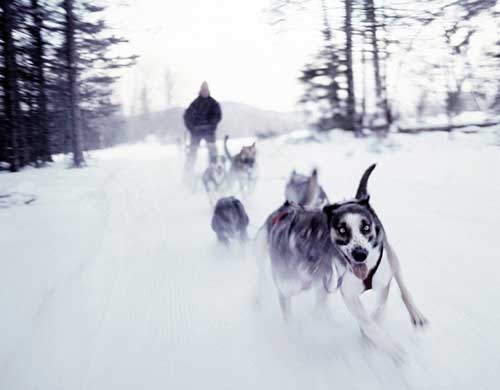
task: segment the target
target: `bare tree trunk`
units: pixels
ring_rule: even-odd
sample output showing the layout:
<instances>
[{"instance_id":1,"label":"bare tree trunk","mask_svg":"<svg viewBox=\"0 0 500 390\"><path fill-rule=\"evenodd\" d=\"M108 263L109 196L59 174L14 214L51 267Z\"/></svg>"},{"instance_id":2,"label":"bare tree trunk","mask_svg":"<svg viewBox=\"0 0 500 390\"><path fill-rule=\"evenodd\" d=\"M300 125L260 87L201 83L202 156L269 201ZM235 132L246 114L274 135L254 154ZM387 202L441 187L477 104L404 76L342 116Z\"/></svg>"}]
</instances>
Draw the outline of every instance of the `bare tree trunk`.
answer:
<instances>
[{"instance_id":1,"label":"bare tree trunk","mask_svg":"<svg viewBox=\"0 0 500 390\"><path fill-rule=\"evenodd\" d=\"M374 5L374 0L365 0L365 8L368 25L368 29L370 38L370 43L372 47L372 53L374 76L375 86L376 102L376 106L378 109L382 109L383 101L383 90L381 74L380 68L379 51L377 33L377 24Z\"/></svg>"},{"instance_id":2,"label":"bare tree trunk","mask_svg":"<svg viewBox=\"0 0 500 390\"><path fill-rule=\"evenodd\" d=\"M79 92L77 76L77 59L75 31L74 0L64 0L63 5L65 12L65 41L66 45L65 49L66 69L68 81L68 106L69 120L73 158L74 166L81 167L84 161L82 142L81 121L81 113L78 105L79 101Z\"/></svg>"},{"instance_id":3,"label":"bare tree trunk","mask_svg":"<svg viewBox=\"0 0 500 390\"><path fill-rule=\"evenodd\" d=\"M9 0L0 0L0 7L2 10L1 28L2 40L4 44L3 53L4 60L3 69L4 107L7 127L9 132L9 147L10 151L9 156L10 170L14 172L18 171L20 166L18 141L20 124L19 115L20 111L19 102L19 94L17 82L16 50L14 45L13 32L13 23L14 13L11 7L13 1Z\"/></svg>"},{"instance_id":4,"label":"bare tree trunk","mask_svg":"<svg viewBox=\"0 0 500 390\"><path fill-rule=\"evenodd\" d=\"M347 95L347 127L351 130L356 130L356 115L354 83L353 68L353 33L352 24L353 0L345 0L345 12L344 27L346 38L346 61Z\"/></svg>"},{"instance_id":5,"label":"bare tree trunk","mask_svg":"<svg viewBox=\"0 0 500 390\"><path fill-rule=\"evenodd\" d=\"M140 95L141 103L141 114L145 116L145 117L149 116L150 112L149 97L148 89L147 89L146 85L144 85L141 90L141 97Z\"/></svg>"},{"instance_id":6,"label":"bare tree trunk","mask_svg":"<svg viewBox=\"0 0 500 390\"><path fill-rule=\"evenodd\" d=\"M46 82L44 70L44 65L45 61L44 56L45 43L42 38L43 20L41 13L42 10L38 0L31 0L31 7L33 14L33 27L31 30L34 41L33 62L37 87L36 103L38 112L38 118L36 125L37 129L36 150L36 158L40 158L43 162L48 162L52 161L51 153L49 127L48 124L47 101L47 95Z\"/></svg>"},{"instance_id":7,"label":"bare tree trunk","mask_svg":"<svg viewBox=\"0 0 500 390\"><path fill-rule=\"evenodd\" d=\"M362 91L363 89L362 106L362 120L361 120L363 127L365 124L366 116L367 112L366 108L367 86L367 66L366 61L367 63L366 56L366 35L365 31L363 31L362 38L362 56L361 60L362 64L363 86Z\"/></svg>"},{"instance_id":8,"label":"bare tree trunk","mask_svg":"<svg viewBox=\"0 0 500 390\"><path fill-rule=\"evenodd\" d=\"M375 88L375 98L377 114L385 120L385 129L383 130L384 134L388 129L392 122L392 115L387 98L387 93L386 80L382 73L381 67L380 52L378 33L379 23L376 16L374 0L365 0L364 6L372 50L372 54Z\"/></svg>"},{"instance_id":9,"label":"bare tree trunk","mask_svg":"<svg viewBox=\"0 0 500 390\"><path fill-rule=\"evenodd\" d=\"M171 108L173 104L173 100L174 82L174 78L172 72L168 68L165 73L165 78L166 98L166 108Z\"/></svg>"},{"instance_id":10,"label":"bare tree trunk","mask_svg":"<svg viewBox=\"0 0 500 390\"><path fill-rule=\"evenodd\" d=\"M382 94L383 98L382 103L382 108L384 112L386 120L387 126L387 131L389 131L394 121L392 106L388 97L388 83L387 79L388 75L387 67L389 54L388 50L389 42L388 36L386 28L387 24L387 15L384 8L382 6L382 19L381 26L385 33L384 40L383 39L384 47L384 58L382 62L383 67L381 67L381 76Z\"/></svg>"}]
</instances>

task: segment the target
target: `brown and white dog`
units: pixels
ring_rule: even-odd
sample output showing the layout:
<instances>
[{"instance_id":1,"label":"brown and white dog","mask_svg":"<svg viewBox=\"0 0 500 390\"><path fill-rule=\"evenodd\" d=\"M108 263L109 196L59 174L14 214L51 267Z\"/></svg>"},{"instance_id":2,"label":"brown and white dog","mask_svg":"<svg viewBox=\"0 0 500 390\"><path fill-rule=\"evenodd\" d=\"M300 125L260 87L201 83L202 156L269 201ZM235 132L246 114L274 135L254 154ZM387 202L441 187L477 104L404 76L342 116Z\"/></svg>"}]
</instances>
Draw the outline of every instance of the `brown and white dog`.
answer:
<instances>
[{"instance_id":1,"label":"brown and white dog","mask_svg":"<svg viewBox=\"0 0 500 390\"><path fill-rule=\"evenodd\" d=\"M256 180L256 157L257 151L255 142L248 146L243 146L238 154L232 156L227 145L229 137L227 134L224 139L224 149L227 157L231 163L229 173L229 177L230 185L237 185L239 190L243 197L245 197L252 193L254 189Z\"/></svg>"}]
</instances>

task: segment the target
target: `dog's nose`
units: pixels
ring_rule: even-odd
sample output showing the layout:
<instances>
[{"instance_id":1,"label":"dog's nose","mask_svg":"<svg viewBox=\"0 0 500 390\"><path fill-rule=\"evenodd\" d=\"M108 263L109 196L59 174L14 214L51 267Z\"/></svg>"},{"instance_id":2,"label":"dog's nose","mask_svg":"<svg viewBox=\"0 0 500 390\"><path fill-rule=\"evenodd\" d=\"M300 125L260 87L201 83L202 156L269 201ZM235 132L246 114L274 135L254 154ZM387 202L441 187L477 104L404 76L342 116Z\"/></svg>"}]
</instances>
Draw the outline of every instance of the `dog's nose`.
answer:
<instances>
[{"instance_id":1,"label":"dog's nose","mask_svg":"<svg viewBox=\"0 0 500 390\"><path fill-rule=\"evenodd\" d=\"M368 251L365 249L361 247L355 247L352 251L352 256L356 262L362 262L366 259L368 255Z\"/></svg>"}]
</instances>

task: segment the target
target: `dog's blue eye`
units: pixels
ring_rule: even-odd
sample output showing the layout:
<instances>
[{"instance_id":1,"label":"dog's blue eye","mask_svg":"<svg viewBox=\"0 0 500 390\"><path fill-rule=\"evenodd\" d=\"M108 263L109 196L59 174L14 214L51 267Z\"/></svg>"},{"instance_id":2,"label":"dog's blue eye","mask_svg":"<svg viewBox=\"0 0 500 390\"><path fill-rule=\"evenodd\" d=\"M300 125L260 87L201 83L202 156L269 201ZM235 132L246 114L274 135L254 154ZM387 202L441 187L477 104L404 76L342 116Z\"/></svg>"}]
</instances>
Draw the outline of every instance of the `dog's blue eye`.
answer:
<instances>
[{"instance_id":1,"label":"dog's blue eye","mask_svg":"<svg viewBox=\"0 0 500 390\"><path fill-rule=\"evenodd\" d=\"M369 224L365 224L362 229L363 229L364 232L369 232L370 230L370 226Z\"/></svg>"},{"instance_id":2,"label":"dog's blue eye","mask_svg":"<svg viewBox=\"0 0 500 390\"><path fill-rule=\"evenodd\" d=\"M346 231L345 227L341 226L337 228L337 231L341 234L345 234L346 232Z\"/></svg>"}]
</instances>

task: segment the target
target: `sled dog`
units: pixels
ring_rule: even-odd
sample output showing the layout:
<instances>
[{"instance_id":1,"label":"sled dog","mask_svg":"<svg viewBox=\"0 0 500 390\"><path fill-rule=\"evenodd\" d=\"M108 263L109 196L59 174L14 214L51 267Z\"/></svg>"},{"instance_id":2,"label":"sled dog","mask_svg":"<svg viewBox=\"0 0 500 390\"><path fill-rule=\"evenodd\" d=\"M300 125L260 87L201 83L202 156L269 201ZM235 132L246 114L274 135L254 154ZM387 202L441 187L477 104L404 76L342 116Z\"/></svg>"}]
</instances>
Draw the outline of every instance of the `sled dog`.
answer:
<instances>
[{"instance_id":1,"label":"sled dog","mask_svg":"<svg viewBox=\"0 0 500 390\"><path fill-rule=\"evenodd\" d=\"M248 239L247 230L249 219L242 202L233 197L225 197L218 200L215 206L211 223L212 230L216 233L219 242L226 245L229 245L231 241L238 240L236 241L244 242Z\"/></svg>"},{"instance_id":2,"label":"sled dog","mask_svg":"<svg viewBox=\"0 0 500 390\"><path fill-rule=\"evenodd\" d=\"M230 162L229 177L230 185L237 185L240 192L244 197L248 196L254 190L256 179L256 157L257 151L255 142L248 146L243 146L238 154L232 156L228 147L228 141L229 137L226 135L224 139L224 148L226 155Z\"/></svg>"},{"instance_id":3,"label":"sled dog","mask_svg":"<svg viewBox=\"0 0 500 390\"><path fill-rule=\"evenodd\" d=\"M401 293L403 302L415 327L423 327L427 321L415 304L407 287L403 281L398 257L389 243L384 227L371 205L367 189L368 179L376 165L372 165L366 170L361 179L354 199L325 206L322 210L308 209L288 202L270 215L257 237L260 249L265 250L271 259L271 269L274 283L278 292L279 302L284 318L288 319L291 314L291 301L293 296L314 286L316 287L318 302L326 300L326 294L338 288L348 309L357 320L363 335L376 346L389 353L395 360L402 359L402 351L382 330L379 325L384 312L391 282L394 278ZM378 306L372 315L368 313L359 298L364 292L373 289L378 297ZM312 194L312 188L307 193ZM263 263L260 267L262 273Z\"/></svg>"},{"instance_id":4,"label":"sled dog","mask_svg":"<svg viewBox=\"0 0 500 390\"><path fill-rule=\"evenodd\" d=\"M328 197L322 187L318 184L313 186L315 193L307 199L308 195L307 192L311 185L310 181L318 181L318 176L317 171L315 168L310 176L308 176L298 173L294 170L290 176L285 189L285 199L287 200L301 205L321 208L329 203ZM305 201L309 202L307 205Z\"/></svg>"},{"instance_id":5,"label":"sled dog","mask_svg":"<svg viewBox=\"0 0 500 390\"><path fill-rule=\"evenodd\" d=\"M214 206L216 201L223 195L226 186L227 176L228 176L226 166L226 157L218 155L210 159L209 165L204 172L202 178L203 183L209 199L210 203L212 207Z\"/></svg>"}]
</instances>

